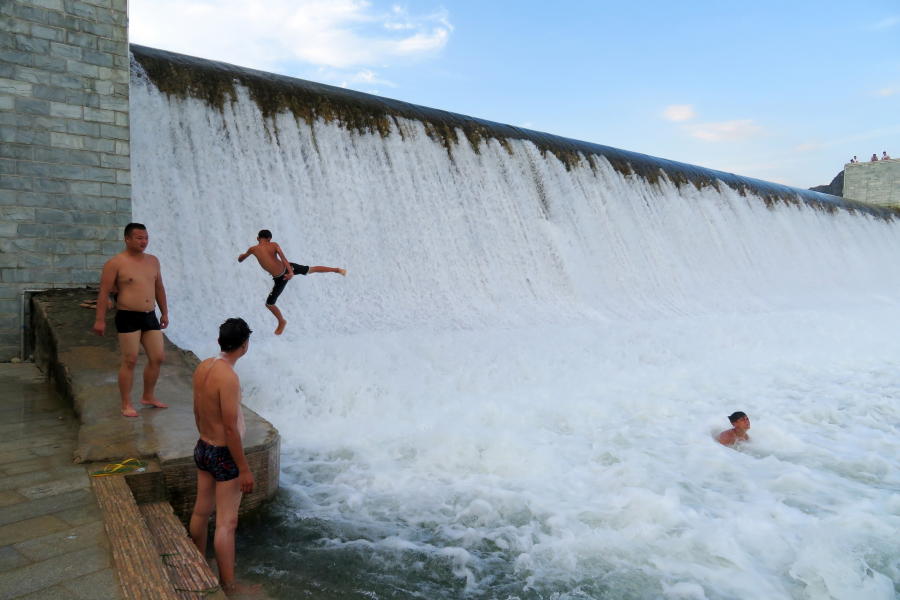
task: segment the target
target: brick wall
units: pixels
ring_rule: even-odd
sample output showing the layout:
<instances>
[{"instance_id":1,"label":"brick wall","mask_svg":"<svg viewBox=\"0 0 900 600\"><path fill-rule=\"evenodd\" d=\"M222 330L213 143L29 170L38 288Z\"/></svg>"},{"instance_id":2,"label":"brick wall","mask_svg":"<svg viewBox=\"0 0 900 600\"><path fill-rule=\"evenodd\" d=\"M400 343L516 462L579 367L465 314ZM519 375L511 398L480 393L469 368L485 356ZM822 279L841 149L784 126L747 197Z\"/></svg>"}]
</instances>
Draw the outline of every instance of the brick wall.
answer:
<instances>
[{"instance_id":1,"label":"brick wall","mask_svg":"<svg viewBox=\"0 0 900 600\"><path fill-rule=\"evenodd\" d=\"M843 192L843 197L878 205L885 206L900 207L900 160L894 158L893 160L873 162L863 162L845 165L845 178Z\"/></svg>"},{"instance_id":2,"label":"brick wall","mask_svg":"<svg viewBox=\"0 0 900 600\"><path fill-rule=\"evenodd\" d=\"M71 286L99 282L100 270L107 257L121 250L122 226L131 220L129 121L129 65L126 0L0 0L0 361L10 360L19 353L19 293L24 289Z\"/></svg>"}]
</instances>

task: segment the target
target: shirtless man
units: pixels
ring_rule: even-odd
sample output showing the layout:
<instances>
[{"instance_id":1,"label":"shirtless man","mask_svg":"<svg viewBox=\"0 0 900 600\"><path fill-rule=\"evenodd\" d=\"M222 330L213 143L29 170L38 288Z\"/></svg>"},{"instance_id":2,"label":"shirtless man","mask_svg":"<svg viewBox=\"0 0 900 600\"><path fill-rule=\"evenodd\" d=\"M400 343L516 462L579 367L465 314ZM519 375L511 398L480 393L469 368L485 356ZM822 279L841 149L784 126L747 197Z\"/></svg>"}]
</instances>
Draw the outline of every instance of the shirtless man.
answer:
<instances>
[{"instance_id":1,"label":"shirtless man","mask_svg":"<svg viewBox=\"0 0 900 600\"><path fill-rule=\"evenodd\" d=\"M738 411L728 417L734 428L720 433L717 439L720 443L726 446L733 446L743 442L750 442L750 439L746 432L750 429L750 422L748 417L744 412Z\"/></svg>"},{"instance_id":2,"label":"shirtless man","mask_svg":"<svg viewBox=\"0 0 900 600\"><path fill-rule=\"evenodd\" d=\"M274 282L273 288L266 301L266 306L278 320L278 326L274 335L281 335L287 323L280 311L275 305L278 298L289 280L297 273L305 276L309 273L320 273L331 272L346 275L346 269L317 266L309 267L289 262L278 244L271 241L272 235L270 231L265 229L260 231L257 238L258 244L249 248L247 252L240 255L237 261L242 262L251 255L256 257L261 267L272 275Z\"/></svg>"},{"instance_id":3,"label":"shirtless man","mask_svg":"<svg viewBox=\"0 0 900 600\"><path fill-rule=\"evenodd\" d=\"M244 319L230 318L220 326L218 341L222 352L216 357L204 360L196 369L193 379L195 420L200 436L194 450L194 459L198 469L198 488L196 502L190 524L190 535L195 544L205 557L207 546L208 521L213 511L217 511L214 545L221 586L226 593L247 593L249 587L236 584L234 575L235 549L234 535L238 519L238 510L243 493L252 494L255 483L243 450L242 441L246 429L241 409L241 386L233 365L248 351L250 330Z\"/></svg>"},{"instance_id":4,"label":"shirtless man","mask_svg":"<svg viewBox=\"0 0 900 600\"><path fill-rule=\"evenodd\" d=\"M105 317L111 290L118 289L118 308L115 318L115 324L118 334L122 361L118 376L118 382L122 401L121 410L124 417L139 417L131 401L131 392L139 349L142 344L148 357L148 363L143 372L143 392L140 404L161 408L168 406L155 398L154 391L164 357L164 347L162 331L168 324L166 295L162 280L159 261L155 256L145 253L149 238L146 227L139 223L130 223L124 228L125 251L108 260L102 270L95 322L93 330L96 335L103 336L106 329ZM158 320L155 311L157 304L161 314Z\"/></svg>"}]
</instances>

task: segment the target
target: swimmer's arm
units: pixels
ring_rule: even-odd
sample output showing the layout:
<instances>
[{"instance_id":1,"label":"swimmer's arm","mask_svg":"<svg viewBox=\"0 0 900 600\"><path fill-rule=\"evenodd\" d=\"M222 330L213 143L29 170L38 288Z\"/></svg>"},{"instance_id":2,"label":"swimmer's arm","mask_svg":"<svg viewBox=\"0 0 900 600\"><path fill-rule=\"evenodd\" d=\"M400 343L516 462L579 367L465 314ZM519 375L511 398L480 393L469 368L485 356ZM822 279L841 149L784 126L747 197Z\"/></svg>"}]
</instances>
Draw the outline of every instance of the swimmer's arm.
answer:
<instances>
[{"instance_id":1,"label":"swimmer's arm","mask_svg":"<svg viewBox=\"0 0 900 600\"><path fill-rule=\"evenodd\" d=\"M158 269L157 278L155 284L155 289L156 301L161 313L160 320L160 325L163 330L169 325L166 294L162 279L161 270L158 263Z\"/></svg>"},{"instance_id":2,"label":"swimmer's arm","mask_svg":"<svg viewBox=\"0 0 900 600\"><path fill-rule=\"evenodd\" d=\"M252 493L255 482L244 453L239 425L240 411L240 385L237 376L233 374L224 381L220 393L220 402L227 445L239 471L240 488L243 493Z\"/></svg>"},{"instance_id":3,"label":"swimmer's arm","mask_svg":"<svg viewBox=\"0 0 900 600\"><path fill-rule=\"evenodd\" d=\"M104 335L106 327L105 320L107 309L107 303L111 290L115 287L115 283L117 275L117 259L113 258L106 263L102 269L99 294L97 303L95 323L93 327L94 333L99 336Z\"/></svg>"},{"instance_id":4,"label":"swimmer's arm","mask_svg":"<svg viewBox=\"0 0 900 600\"><path fill-rule=\"evenodd\" d=\"M294 274L291 266L288 260L285 256L282 250L279 245L275 243L277 255L280 257L283 264L287 271L291 275L284 278L288 280L292 278Z\"/></svg>"},{"instance_id":5,"label":"swimmer's arm","mask_svg":"<svg viewBox=\"0 0 900 600\"><path fill-rule=\"evenodd\" d=\"M725 446L729 446L734 445L735 442L733 430L728 430L723 432L717 437L717 441L721 444Z\"/></svg>"}]
</instances>

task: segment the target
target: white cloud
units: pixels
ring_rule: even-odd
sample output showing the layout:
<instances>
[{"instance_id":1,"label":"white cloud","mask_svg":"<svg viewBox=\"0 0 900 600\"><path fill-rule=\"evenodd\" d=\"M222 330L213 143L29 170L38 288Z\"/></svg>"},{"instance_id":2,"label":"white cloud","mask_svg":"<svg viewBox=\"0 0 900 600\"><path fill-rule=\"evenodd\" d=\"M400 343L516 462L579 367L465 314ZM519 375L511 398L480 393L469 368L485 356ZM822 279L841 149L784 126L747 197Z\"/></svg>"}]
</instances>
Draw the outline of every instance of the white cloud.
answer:
<instances>
[{"instance_id":1,"label":"white cloud","mask_svg":"<svg viewBox=\"0 0 900 600\"><path fill-rule=\"evenodd\" d=\"M898 93L898 89L893 87L889 87L877 91L875 95L886 97L894 95Z\"/></svg>"},{"instance_id":2,"label":"white cloud","mask_svg":"<svg viewBox=\"0 0 900 600\"><path fill-rule=\"evenodd\" d=\"M671 121L677 122L686 121L692 119L695 115L692 105L669 105L662 113L663 117Z\"/></svg>"},{"instance_id":3,"label":"white cloud","mask_svg":"<svg viewBox=\"0 0 900 600\"><path fill-rule=\"evenodd\" d=\"M130 7L130 26L131 42L259 69L277 72L293 62L330 68L322 73L335 81L355 81L389 84L367 68L382 67L393 61L415 59L433 55L446 45L453 28L448 21L446 11L423 15L409 14L404 7L377 8L370 2L361 0L132 0ZM356 75L340 72L333 70L352 70Z\"/></svg>"},{"instance_id":4,"label":"white cloud","mask_svg":"<svg viewBox=\"0 0 900 600\"><path fill-rule=\"evenodd\" d=\"M816 143L810 142L799 145L794 148L794 151L801 152L809 152L821 149L823 147Z\"/></svg>"},{"instance_id":5,"label":"white cloud","mask_svg":"<svg viewBox=\"0 0 900 600\"><path fill-rule=\"evenodd\" d=\"M880 29L887 29L899 24L900 24L900 16L893 16L885 19L873 26L873 29L879 30Z\"/></svg>"},{"instance_id":6,"label":"white cloud","mask_svg":"<svg viewBox=\"0 0 900 600\"><path fill-rule=\"evenodd\" d=\"M710 142L716 142L728 140L742 140L751 137L760 135L764 133L763 128L754 124L752 119L713 123L705 123L693 125L689 127L692 136Z\"/></svg>"}]
</instances>

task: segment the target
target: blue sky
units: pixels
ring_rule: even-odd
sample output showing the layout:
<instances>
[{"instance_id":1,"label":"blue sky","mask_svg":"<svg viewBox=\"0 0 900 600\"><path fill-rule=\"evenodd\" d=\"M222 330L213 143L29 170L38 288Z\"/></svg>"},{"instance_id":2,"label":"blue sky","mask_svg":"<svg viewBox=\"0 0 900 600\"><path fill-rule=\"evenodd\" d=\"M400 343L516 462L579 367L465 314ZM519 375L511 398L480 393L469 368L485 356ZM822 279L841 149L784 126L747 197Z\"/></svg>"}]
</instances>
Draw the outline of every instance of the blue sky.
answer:
<instances>
[{"instance_id":1,"label":"blue sky","mask_svg":"<svg viewBox=\"0 0 900 600\"><path fill-rule=\"evenodd\" d=\"M854 154L865 160L883 150L900 159L900 0L874 0L867 2L796 1L714 2L563 2L419 0L405 3L351 0L131 0L131 42L360 90L427 106L800 187L828 183Z\"/></svg>"}]
</instances>

